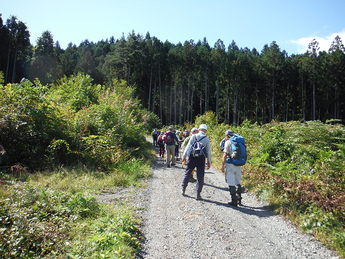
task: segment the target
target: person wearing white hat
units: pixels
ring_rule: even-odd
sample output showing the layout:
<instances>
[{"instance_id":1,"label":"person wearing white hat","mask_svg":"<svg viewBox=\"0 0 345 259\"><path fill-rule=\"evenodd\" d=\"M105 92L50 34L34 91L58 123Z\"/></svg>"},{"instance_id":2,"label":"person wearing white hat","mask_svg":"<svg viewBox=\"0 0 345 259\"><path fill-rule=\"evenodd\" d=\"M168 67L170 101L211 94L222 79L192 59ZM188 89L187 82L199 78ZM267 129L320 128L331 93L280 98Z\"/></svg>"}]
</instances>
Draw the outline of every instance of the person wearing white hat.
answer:
<instances>
[{"instance_id":1,"label":"person wearing white hat","mask_svg":"<svg viewBox=\"0 0 345 259\"><path fill-rule=\"evenodd\" d=\"M206 135L207 129L207 125L201 124L199 127L199 134L193 134L188 143L184 151L183 156L182 163L186 162L187 158L188 158L186 171L185 172L184 178L182 182L182 195L185 195L185 191L187 186L193 170L197 167L197 180L196 189L197 193L196 198L197 200L201 200L201 193L204 183L205 161L207 157L207 169L211 168L211 150L210 139ZM202 146L204 151L202 153L199 157L193 156L192 152L192 148L197 142Z\"/></svg>"}]
</instances>

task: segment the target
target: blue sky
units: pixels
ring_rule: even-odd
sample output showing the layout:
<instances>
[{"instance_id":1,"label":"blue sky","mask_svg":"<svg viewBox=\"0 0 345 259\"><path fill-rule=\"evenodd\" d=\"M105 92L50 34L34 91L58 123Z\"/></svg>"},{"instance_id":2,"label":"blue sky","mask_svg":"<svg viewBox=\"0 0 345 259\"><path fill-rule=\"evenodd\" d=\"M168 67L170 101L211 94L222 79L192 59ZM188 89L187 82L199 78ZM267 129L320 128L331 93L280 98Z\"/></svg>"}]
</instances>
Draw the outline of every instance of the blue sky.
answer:
<instances>
[{"instance_id":1,"label":"blue sky","mask_svg":"<svg viewBox=\"0 0 345 259\"><path fill-rule=\"evenodd\" d=\"M118 39L134 30L138 34L145 36L147 32L164 42L167 40L174 44L192 39L196 42L205 37L212 48L219 38L223 41L226 47L234 40L239 48L256 48L260 53L265 44L269 45L275 40L281 50L285 50L289 55L305 53L310 42L315 38L319 43L321 50L328 50L335 36L339 35L345 45L345 0L291 0L287 1L267 0L258 1L254 0L173 0L102 0L94 1L86 0L82 1L66 0L53 1L41 0L0 0L0 12L5 23L11 15L17 16L18 20L26 23L31 35L30 39L32 44L36 45L36 41L46 29L51 32L55 42L58 41L64 50L70 42L77 45L86 39L95 42L112 37Z\"/></svg>"}]
</instances>

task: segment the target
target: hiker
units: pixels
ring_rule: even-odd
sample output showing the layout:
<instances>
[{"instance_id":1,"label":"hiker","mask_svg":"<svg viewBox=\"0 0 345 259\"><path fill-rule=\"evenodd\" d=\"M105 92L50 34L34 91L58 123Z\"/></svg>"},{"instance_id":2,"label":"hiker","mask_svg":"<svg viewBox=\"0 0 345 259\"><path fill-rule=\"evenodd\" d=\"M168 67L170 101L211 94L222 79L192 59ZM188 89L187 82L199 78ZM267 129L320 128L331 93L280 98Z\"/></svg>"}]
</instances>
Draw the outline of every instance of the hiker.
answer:
<instances>
[{"instance_id":1,"label":"hiker","mask_svg":"<svg viewBox=\"0 0 345 259\"><path fill-rule=\"evenodd\" d=\"M183 151L185 150L188 143L191 137L194 134L198 134L198 132L199 132L197 128L193 128L192 127L191 132L192 135L189 135L183 142L182 145ZM189 180L189 182L193 182L192 183L196 182L196 179L193 177L194 173L195 170L193 170L191 174L191 176Z\"/></svg>"},{"instance_id":2,"label":"hiker","mask_svg":"<svg viewBox=\"0 0 345 259\"><path fill-rule=\"evenodd\" d=\"M164 145L163 136L164 138L164 133L165 132L161 131L159 136L158 137L157 142L159 146L159 155L160 157L164 157L165 150Z\"/></svg>"},{"instance_id":3,"label":"hiker","mask_svg":"<svg viewBox=\"0 0 345 259\"><path fill-rule=\"evenodd\" d=\"M153 145L156 146L157 146L157 140L159 133L156 128L155 130L154 128L153 134L152 132L153 141Z\"/></svg>"},{"instance_id":4,"label":"hiker","mask_svg":"<svg viewBox=\"0 0 345 259\"><path fill-rule=\"evenodd\" d=\"M196 189L197 193L196 198L197 200L201 200L201 193L204 183L205 161L207 157L207 169L211 168L211 150L210 139L206 135L207 129L207 125L201 124L199 127L199 134L193 134L190 139L185 150L184 150L182 162L186 162L187 157L188 158L186 171L185 172L184 178L182 182L182 195L185 195L185 191L187 186L193 170L197 167L197 180ZM196 148L197 146L201 149Z\"/></svg>"},{"instance_id":5,"label":"hiker","mask_svg":"<svg viewBox=\"0 0 345 259\"><path fill-rule=\"evenodd\" d=\"M227 139L226 138L225 136L222 141L220 143L220 151L223 152L224 150L225 143ZM232 133L233 133L230 129L229 131ZM238 134L233 134L236 135L238 136Z\"/></svg>"},{"instance_id":6,"label":"hiker","mask_svg":"<svg viewBox=\"0 0 345 259\"><path fill-rule=\"evenodd\" d=\"M180 135L179 137L180 132L178 129L176 132L177 141L175 141L175 160L178 161L179 161L179 147L181 140Z\"/></svg>"},{"instance_id":7,"label":"hiker","mask_svg":"<svg viewBox=\"0 0 345 259\"><path fill-rule=\"evenodd\" d=\"M222 171L225 175L225 180L228 184L231 198L231 201L228 202L228 204L236 207L242 204L242 199L241 195L242 191L241 184L241 180L242 174L241 170L242 166L234 165L231 161L230 154L232 146L232 144L230 138L236 135L238 136L238 134L234 134L230 129L225 132L225 136L226 140L223 152Z\"/></svg>"},{"instance_id":8,"label":"hiker","mask_svg":"<svg viewBox=\"0 0 345 259\"><path fill-rule=\"evenodd\" d=\"M186 129L185 129L182 135L184 140L189 137L189 131Z\"/></svg>"},{"instance_id":9,"label":"hiker","mask_svg":"<svg viewBox=\"0 0 345 259\"><path fill-rule=\"evenodd\" d=\"M164 135L164 141L166 145L166 153L167 159L166 157L167 163L167 167L170 168L171 166L175 166L176 165L175 160L175 141L179 141L178 140L175 133L174 132L174 126L170 124L169 129ZM171 160L171 164L170 166L170 154L172 158Z\"/></svg>"}]
</instances>

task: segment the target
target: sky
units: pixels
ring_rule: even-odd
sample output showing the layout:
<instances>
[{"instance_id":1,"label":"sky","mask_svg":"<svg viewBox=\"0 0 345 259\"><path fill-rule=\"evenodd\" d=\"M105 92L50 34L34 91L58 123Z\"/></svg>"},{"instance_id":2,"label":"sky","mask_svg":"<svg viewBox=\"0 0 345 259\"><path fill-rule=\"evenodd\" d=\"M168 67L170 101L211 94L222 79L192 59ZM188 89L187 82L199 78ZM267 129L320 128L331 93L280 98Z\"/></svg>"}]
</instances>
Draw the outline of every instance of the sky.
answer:
<instances>
[{"instance_id":1,"label":"sky","mask_svg":"<svg viewBox=\"0 0 345 259\"><path fill-rule=\"evenodd\" d=\"M127 37L132 31L145 37L148 32L163 42L168 41L174 44L183 43L192 39L196 43L205 38L212 48L218 39L222 40L226 48L234 41L239 48L257 49L260 53L265 45L270 45L274 40L278 45L281 51L285 50L288 55L305 53L310 42L315 38L319 43L320 50L328 51L334 38L339 35L345 45L345 0L236 0L121 0L85 0L81 1L69 0L50 1L44 0L0 0L0 11L4 23L13 15L26 24L30 33L30 41L35 46L37 40L44 31L50 31L55 42L59 42L61 48L66 49L70 42L77 45L86 40L96 43L111 38L120 39L123 35Z\"/></svg>"}]
</instances>

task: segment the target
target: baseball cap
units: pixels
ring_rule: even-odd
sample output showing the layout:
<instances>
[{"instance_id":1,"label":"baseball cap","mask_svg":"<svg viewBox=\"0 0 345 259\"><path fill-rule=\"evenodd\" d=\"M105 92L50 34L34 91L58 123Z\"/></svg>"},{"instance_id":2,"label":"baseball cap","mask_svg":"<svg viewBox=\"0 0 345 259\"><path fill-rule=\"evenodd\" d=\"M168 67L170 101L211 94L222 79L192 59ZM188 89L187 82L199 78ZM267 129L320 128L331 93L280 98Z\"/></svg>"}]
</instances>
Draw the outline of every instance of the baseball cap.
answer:
<instances>
[{"instance_id":1,"label":"baseball cap","mask_svg":"<svg viewBox=\"0 0 345 259\"><path fill-rule=\"evenodd\" d=\"M229 130L228 129L225 133L225 136L229 136L230 137L234 136L234 135L233 131Z\"/></svg>"}]
</instances>

